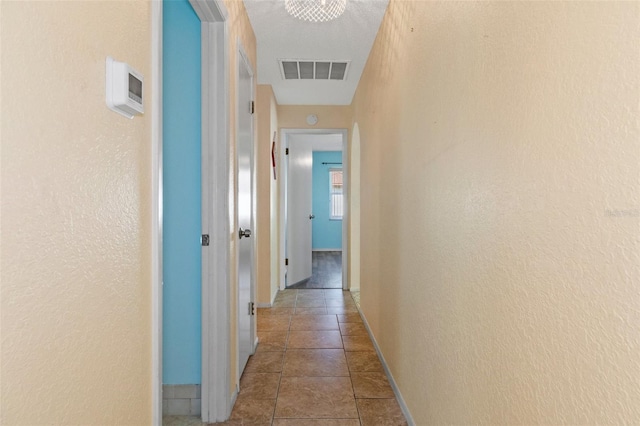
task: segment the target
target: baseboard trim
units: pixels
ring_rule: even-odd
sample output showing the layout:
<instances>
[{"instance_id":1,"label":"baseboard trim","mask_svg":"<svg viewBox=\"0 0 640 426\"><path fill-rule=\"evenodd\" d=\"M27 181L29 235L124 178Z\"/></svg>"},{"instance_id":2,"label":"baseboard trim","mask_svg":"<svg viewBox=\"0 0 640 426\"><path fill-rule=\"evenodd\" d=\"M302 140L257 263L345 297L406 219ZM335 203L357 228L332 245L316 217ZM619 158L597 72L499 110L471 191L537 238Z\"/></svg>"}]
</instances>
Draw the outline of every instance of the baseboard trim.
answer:
<instances>
[{"instance_id":1,"label":"baseboard trim","mask_svg":"<svg viewBox=\"0 0 640 426\"><path fill-rule=\"evenodd\" d=\"M361 310L359 308L360 315L378 356L398 402L407 422L409 426L414 426L416 425L405 402L394 378L375 338L365 317Z\"/></svg>"},{"instance_id":2,"label":"baseboard trim","mask_svg":"<svg viewBox=\"0 0 640 426\"><path fill-rule=\"evenodd\" d=\"M257 303L256 306L258 308L272 308L278 293L279 289L278 287L276 290L272 295L271 293L271 298L269 303Z\"/></svg>"},{"instance_id":3,"label":"baseboard trim","mask_svg":"<svg viewBox=\"0 0 640 426\"><path fill-rule=\"evenodd\" d=\"M239 384L236 384L235 390L231 396L230 401L230 405L228 408L228 413L227 420L230 418L232 411L233 408L237 399L237 397L239 393Z\"/></svg>"}]
</instances>

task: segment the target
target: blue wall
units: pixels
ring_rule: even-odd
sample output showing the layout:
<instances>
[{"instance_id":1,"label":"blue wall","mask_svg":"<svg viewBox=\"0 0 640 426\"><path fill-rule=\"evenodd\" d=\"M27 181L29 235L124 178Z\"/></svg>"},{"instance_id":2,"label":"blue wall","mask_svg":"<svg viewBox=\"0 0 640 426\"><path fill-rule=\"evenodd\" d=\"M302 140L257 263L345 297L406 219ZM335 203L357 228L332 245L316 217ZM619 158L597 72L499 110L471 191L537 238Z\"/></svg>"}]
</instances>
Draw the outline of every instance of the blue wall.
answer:
<instances>
[{"instance_id":1,"label":"blue wall","mask_svg":"<svg viewBox=\"0 0 640 426\"><path fill-rule=\"evenodd\" d=\"M165 0L163 6L163 175L164 183L163 208L163 383L168 384L199 384L201 380L201 161L201 103L200 22L187 0Z\"/></svg>"},{"instance_id":2,"label":"blue wall","mask_svg":"<svg viewBox=\"0 0 640 426\"><path fill-rule=\"evenodd\" d=\"M342 220L329 220L330 210L329 171L330 168L341 168L341 165L323 165L322 162L342 162L342 152L338 151L313 151L313 169L312 184L313 188L312 192L313 196L312 206L315 217L313 221L312 230L312 249L342 249Z\"/></svg>"}]
</instances>

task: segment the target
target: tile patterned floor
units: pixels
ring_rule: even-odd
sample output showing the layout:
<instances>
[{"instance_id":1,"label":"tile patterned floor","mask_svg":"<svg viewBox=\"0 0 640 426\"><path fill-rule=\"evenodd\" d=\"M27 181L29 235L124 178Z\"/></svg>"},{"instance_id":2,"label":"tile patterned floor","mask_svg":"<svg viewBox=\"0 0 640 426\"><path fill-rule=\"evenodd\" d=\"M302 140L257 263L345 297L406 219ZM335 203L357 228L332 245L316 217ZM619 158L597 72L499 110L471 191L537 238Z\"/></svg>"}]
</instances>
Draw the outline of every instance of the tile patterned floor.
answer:
<instances>
[{"instance_id":1,"label":"tile patterned floor","mask_svg":"<svg viewBox=\"0 0 640 426\"><path fill-rule=\"evenodd\" d=\"M280 291L272 309L258 309L257 321L259 344L255 354L250 358L240 383L240 391L229 421L222 423L227 425L282 426L398 426L407 424L364 326L351 293L337 289L319 290L302 289ZM186 423L180 423L181 418L165 417L163 424L169 426L200 425L196 418L182 418Z\"/></svg>"}]
</instances>

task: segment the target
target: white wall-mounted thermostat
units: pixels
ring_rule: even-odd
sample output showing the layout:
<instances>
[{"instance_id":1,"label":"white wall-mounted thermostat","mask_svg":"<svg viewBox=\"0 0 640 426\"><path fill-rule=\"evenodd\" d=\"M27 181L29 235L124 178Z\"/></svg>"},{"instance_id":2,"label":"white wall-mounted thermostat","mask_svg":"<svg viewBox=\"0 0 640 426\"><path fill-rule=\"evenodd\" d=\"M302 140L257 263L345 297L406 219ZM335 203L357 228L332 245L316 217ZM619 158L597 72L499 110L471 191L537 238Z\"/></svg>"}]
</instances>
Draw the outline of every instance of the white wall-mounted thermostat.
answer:
<instances>
[{"instance_id":1,"label":"white wall-mounted thermostat","mask_svg":"<svg viewBox=\"0 0 640 426\"><path fill-rule=\"evenodd\" d=\"M143 76L126 63L117 61L110 57L106 57L106 103L109 108L118 113L130 119L144 112L143 103Z\"/></svg>"}]
</instances>

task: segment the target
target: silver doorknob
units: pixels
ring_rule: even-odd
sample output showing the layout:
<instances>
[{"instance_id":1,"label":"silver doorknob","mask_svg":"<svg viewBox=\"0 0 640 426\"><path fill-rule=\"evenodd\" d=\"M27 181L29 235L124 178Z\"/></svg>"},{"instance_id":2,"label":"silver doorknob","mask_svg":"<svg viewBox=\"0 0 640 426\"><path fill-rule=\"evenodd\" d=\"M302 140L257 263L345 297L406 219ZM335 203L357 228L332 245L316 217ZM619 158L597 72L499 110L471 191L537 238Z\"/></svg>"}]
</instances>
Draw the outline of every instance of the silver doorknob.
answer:
<instances>
[{"instance_id":1,"label":"silver doorknob","mask_svg":"<svg viewBox=\"0 0 640 426\"><path fill-rule=\"evenodd\" d=\"M239 228L239 239L242 239L243 237L247 238L251 237L251 230L249 229L245 229Z\"/></svg>"},{"instance_id":2,"label":"silver doorknob","mask_svg":"<svg viewBox=\"0 0 640 426\"><path fill-rule=\"evenodd\" d=\"M310 213L309 218L310 220L315 218L315 215L311 214Z\"/></svg>"}]
</instances>

